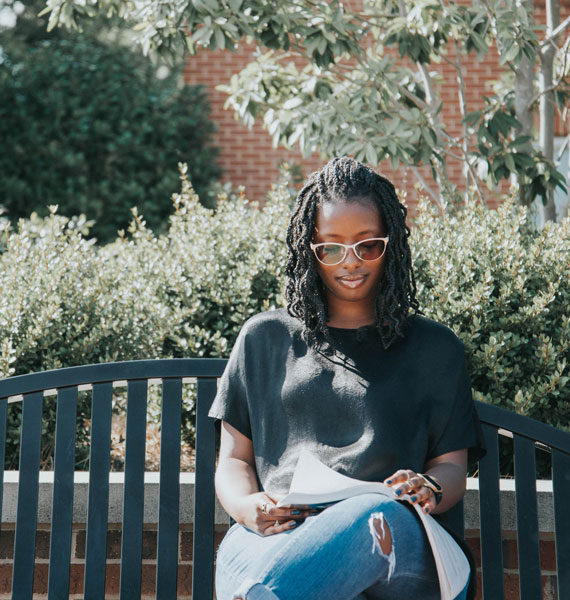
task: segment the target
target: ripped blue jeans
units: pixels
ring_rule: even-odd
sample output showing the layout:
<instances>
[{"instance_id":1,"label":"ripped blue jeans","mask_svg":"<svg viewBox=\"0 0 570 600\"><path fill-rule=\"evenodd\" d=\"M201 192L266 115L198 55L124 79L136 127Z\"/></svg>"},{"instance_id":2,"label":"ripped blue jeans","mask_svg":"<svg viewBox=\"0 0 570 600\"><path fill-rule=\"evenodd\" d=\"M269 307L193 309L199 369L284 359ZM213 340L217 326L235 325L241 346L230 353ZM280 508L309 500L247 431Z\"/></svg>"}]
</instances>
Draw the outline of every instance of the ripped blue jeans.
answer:
<instances>
[{"instance_id":1,"label":"ripped blue jeans","mask_svg":"<svg viewBox=\"0 0 570 600\"><path fill-rule=\"evenodd\" d=\"M403 504L376 494L365 494L334 504L290 531L263 537L237 524L230 529L219 548L216 566L216 600L231 600L238 597L247 600L386 600L406 598L428 600L439 600L440 592L433 556L423 528L415 512ZM385 527L390 529L392 544L386 546ZM467 594L465 589L455 600L463 600Z\"/></svg>"}]
</instances>

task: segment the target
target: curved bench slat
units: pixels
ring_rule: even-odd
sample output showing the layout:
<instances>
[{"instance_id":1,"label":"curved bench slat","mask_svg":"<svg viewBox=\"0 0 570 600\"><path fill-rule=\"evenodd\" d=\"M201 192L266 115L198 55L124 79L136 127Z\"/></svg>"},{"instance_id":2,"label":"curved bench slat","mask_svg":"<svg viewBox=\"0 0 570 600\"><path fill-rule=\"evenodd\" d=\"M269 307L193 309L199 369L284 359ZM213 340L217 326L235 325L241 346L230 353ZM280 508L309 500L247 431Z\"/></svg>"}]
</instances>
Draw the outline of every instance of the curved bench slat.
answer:
<instances>
[{"instance_id":1,"label":"curved bench slat","mask_svg":"<svg viewBox=\"0 0 570 600\"><path fill-rule=\"evenodd\" d=\"M4 482L5 459L7 424L7 400L3 398L0 402L0 481ZM2 521L3 493L4 486L0 485L0 528Z\"/></svg>"},{"instance_id":2,"label":"curved bench slat","mask_svg":"<svg viewBox=\"0 0 570 600\"><path fill-rule=\"evenodd\" d=\"M147 397L148 385L146 381L129 381L127 403L124 490L121 554L120 595L120 600L139 600L141 591L142 540L144 505L144 480L145 462Z\"/></svg>"},{"instance_id":3,"label":"curved bench slat","mask_svg":"<svg viewBox=\"0 0 570 600\"><path fill-rule=\"evenodd\" d=\"M78 391L75 387L59 390L57 398L56 421L56 435L54 461L54 480L52 510L52 530L58 533L50 536L50 558L48 582L48 600L54 600L69 597L69 581L71 554L75 458L76 424L78 395Z\"/></svg>"},{"instance_id":4,"label":"curved bench slat","mask_svg":"<svg viewBox=\"0 0 570 600\"><path fill-rule=\"evenodd\" d=\"M540 562L538 515L536 489L536 462L534 442L515 433L514 440L515 480L516 492L518 557L519 565L519 580L521 600L536 600L542 598L542 588Z\"/></svg>"},{"instance_id":5,"label":"curved bench slat","mask_svg":"<svg viewBox=\"0 0 570 600\"><path fill-rule=\"evenodd\" d=\"M499 457L498 436L497 429L483 422L482 426L487 453L479 462L479 488L480 516L482 580L483 597L487 599L504 598L504 590L503 559L501 532L501 514L499 480Z\"/></svg>"},{"instance_id":6,"label":"curved bench slat","mask_svg":"<svg viewBox=\"0 0 570 600\"><path fill-rule=\"evenodd\" d=\"M196 487L194 499L194 521L192 598L212 598L213 590L214 521L215 494L214 489L214 477L216 442L216 434L214 421L207 416L210 407L216 393L216 380L199 380L198 387L196 414L196 447L200 449L196 457Z\"/></svg>"},{"instance_id":7,"label":"curved bench slat","mask_svg":"<svg viewBox=\"0 0 570 600\"><path fill-rule=\"evenodd\" d=\"M159 512L159 519L157 549L157 563L156 598L163 600L177 600L179 518L180 474L182 387L182 379L174 379L164 381L162 391L161 448L160 461Z\"/></svg>"},{"instance_id":8,"label":"curved bench slat","mask_svg":"<svg viewBox=\"0 0 570 600\"><path fill-rule=\"evenodd\" d=\"M188 359L162 359L129 361L97 364L64 368L6 378L0 381L0 399L35 392L66 387L126 380L145 380L156 378L220 377L227 362L227 359L206 359L190 358Z\"/></svg>"},{"instance_id":9,"label":"curved bench slat","mask_svg":"<svg viewBox=\"0 0 570 600\"><path fill-rule=\"evenodd\" d=\"M12 585L13 597L22 600L31 600L33 596L34 570L38 501L43 399L43 395L39 392L24 396L22 411L22 423L20 447L20 471L18 487L18 501L14 551L13 576Z\"/></svg>"},{"instance_id":10,"label":"curved bench slat","mask_svg":"<svg viewBox=\"0 0 570 600\"><path fill-rule=\"evenodd\" d=\"M105 597L106 554L109 498L110 449L112 410L112 383L103 383L93 385L91 415L91 441L89 460L89 479L87 525L85 553L84 594L85 600L99 600Z\"/></svg>"},{"instance_id":11,"label":"curved bench slat","mask_svg":"<svg viewBox=\"0 0 570 600\"><path fill-rule=\"evenodd\" d=\"M570 498L570 456L554 449L552 456L553 493L554 499L555 533L558 591L558 599L570 598L570 512L568 508L568 498Z\"/></svg>"}]
</instances>

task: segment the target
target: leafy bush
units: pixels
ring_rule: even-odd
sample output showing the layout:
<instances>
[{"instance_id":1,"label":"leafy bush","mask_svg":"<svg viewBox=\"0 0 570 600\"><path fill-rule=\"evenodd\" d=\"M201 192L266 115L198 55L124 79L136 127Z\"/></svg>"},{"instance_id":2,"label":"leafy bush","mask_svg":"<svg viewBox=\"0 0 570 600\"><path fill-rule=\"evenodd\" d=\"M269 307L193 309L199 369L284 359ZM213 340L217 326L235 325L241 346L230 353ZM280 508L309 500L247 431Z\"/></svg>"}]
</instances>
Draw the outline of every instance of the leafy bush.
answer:
<instances>
[{"instance_id":1,"label":"leafy bush","mask_svg":"<svg viewBox=\"0 0 570 600\"><path fill-rule=\"evenodd\" d=\"M38 42L24 51L9 46L5 48L0 69L0 193L0 205L4 205L10 218L26 217L33 211L46 216L46 205L58 204L61 213L69 216L83 213L95 222L92 233L104 242L114 239L118 230L129 225L131 207L136 206L143 212L149 225L156 228L165 223L171 211L170 195L178 190L178 161L189 163L189 176L195 189L205 203L212 203L211 185L221 172L216 163L218 150L212 146L213 123L209 119L209 105L203 88L192 86L179 87L177 72L160 81L151 62L121 47L106 45L87 36L73 39L51 39Z\"/></svg>"},{"instance_id":2,"label":"leafy bush","mask_svg":"<svg viewBox=\"0 0 570 600\"><path fill-rule=\"evenodd\" d=\"M558 224L549 223L539 232L529 223L526 210L514 207L513 202L505 202L496 210L488 210L473 202L453 216L436 217L427 204L423 204L413 230L413 241L420 302L426 315L450 326L465 344L475 399L502 407L567 430L570 419L570 285L570 218Z\"/></svg>"}]
</instances>

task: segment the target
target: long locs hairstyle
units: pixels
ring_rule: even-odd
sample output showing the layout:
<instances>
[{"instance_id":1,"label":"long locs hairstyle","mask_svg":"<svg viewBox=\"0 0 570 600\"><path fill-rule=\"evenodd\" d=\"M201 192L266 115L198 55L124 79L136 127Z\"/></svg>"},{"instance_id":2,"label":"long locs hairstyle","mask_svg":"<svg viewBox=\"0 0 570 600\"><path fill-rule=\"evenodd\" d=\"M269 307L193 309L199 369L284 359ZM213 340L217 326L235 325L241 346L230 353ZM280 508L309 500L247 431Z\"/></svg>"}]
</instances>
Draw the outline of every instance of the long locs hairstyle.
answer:
<instances>
[{"instance_id":1,"label":"long locs hairstyle","mask_svg":"<svg viewBox=\"0 0 570 600\"><path fill-rule=\"evenodd\" d=\"M287 278L286 295L288 312L303 322L303 334L307 342L313 344L333 344L327 325L328 315L325 295L317 270L316 260L310 246L313 236L318 207L326 202L345 201L364 201L373 203L379 212L387 230L389 242L387 247L384 272L378 288L375 306L376 322L384 348L388 348L398 337L402 337L410 309L419 312L419 304L416 297L417 292L408 240L410 231L406 223L407 208L399 201L392 183L365 165L351 158L343 157L333 159L322 169L312 174L306 184L298 194L287 232L288 257L286 269Z\"/></svg>"}]
</instances>

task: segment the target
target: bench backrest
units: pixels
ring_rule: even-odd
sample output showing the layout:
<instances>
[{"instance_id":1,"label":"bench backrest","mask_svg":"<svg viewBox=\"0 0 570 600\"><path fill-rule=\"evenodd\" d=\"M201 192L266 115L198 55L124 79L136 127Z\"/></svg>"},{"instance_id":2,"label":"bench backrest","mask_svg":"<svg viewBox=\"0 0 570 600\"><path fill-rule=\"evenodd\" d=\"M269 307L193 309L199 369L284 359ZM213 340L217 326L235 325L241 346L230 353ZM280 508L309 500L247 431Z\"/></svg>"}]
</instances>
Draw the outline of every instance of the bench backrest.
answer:
<instances>
[{"instance_id":1,"label":"bench backrest","mask_svg":"<svg viewBox=\"0 0 570 600\"><path fill-rule=\"evenodd\" d=\"M156 586L156 597L165 600L177 598L179 503L179 477L183 384L197 384L196 409L196 457L192 596L198 600L213 598L214 526L214 475L216 442L216 428L207 413L216 391L216 381L223 371L226 361L221 359L163 359L75 367L0 380L0 467L3 482L8 402L22 402L23 409L20 445L18 500L13 567L13 597L24 600L33 596L43 402L45 395L57 394L55 454L48 591L48 599L68 598L70 567L78 391L91 389L91 418L87 528L84 581L85 598L104 598L107 525L109 490L111 416L114 386L127 385L126 438L120 588L120 599L140 598L141 580L147 393L149 382L162 385L161 444ZM496 407L477 404L487 445L487 456L479 462L481 542L484 599L493 600L505 597L501 537L498 439L500 434L514 437L516 497L521 599L536 600L542 597L536 489L535 449L537 445L552 452L556 552L558 571L558 598L570 598L570 515L564 504L570 496L570 434ZM455 513L463 515L460 505Z\"/></svg>"},{"instance_id":2,"label":"bench backrest","mask_svg":"<svg viewBox=\"0 0 570 600\"><path fill-rule=\"evenodd\" d=\"M570 598L570 513L567 508L570 495L570 434L507 410L481 403L475 403L482 424L487 453L479 462L479 491L482 577L483 597L487 599L504 598L504 584L499 477L499 436L513 437L515 494L517 518L517 537L520 595L522 600L534 600L542 598L542 585L540 567L539 533L537 501L536 466L536 450L551 452L558 595L558 599Z\"/></svg>"},{"instance_id":3,"label":"bench backrest","mask_svg":"<svg viewBox=\"0 0 570 600\"><path fill-rule=\"evenodd\" d=\"M216 443L214 422L206 416L216 391L217 378L223 371L226 360L172 359L127 362L76 367L10 378L0 382L0 466L4 482L4 456L8 401L22 401L17 519L15 534L12 585L13 598L24 600L33 597L35 548L38 502L43 395L57 393L55 457L48 586L48 599L67 598L69 589L78 391L92 389L91 433L86 546L84 581L85 598L104 599L110 456L111 417L114 385L121 383L127 385L126 433L120 586L120 599L140 598L143 530L143 509L148 383L160 380L162 389L161 442L156 587L156 597L167 600L177 598L179 502L179 473L181 442L182 386L197 380L196 413L196 444L200 449L196 457L195 475L192 597L198 599L212 598L214 530L214 475Z\"/></svg>"}]
</instances>

